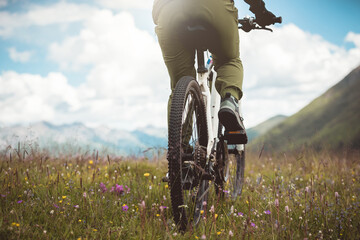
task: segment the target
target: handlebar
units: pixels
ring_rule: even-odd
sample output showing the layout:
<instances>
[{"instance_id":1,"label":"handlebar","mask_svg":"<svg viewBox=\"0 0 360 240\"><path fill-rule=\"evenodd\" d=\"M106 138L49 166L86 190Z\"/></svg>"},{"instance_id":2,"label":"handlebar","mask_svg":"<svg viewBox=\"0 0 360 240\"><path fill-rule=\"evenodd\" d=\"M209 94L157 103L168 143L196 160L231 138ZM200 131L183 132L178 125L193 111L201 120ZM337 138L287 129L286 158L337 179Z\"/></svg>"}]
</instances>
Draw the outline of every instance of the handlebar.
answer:
<instances>
[{"instance_id":1,"label":"handlebar","mask_svg":"<svg viewBox=\"0 0 360 240\"><path fill-rule=\"evenodd\" d=\"M257 23L255 18L253 17L244 17L246 18L238 19L238 23L242 25L238 28L241 29L246 32L248 32L254 29L265 30L271 31L272 33L272 29L265 27L260 27ZM281 24L282 22L282 17L274 17L272 23L267 24L270 25L277 23Z\"/></svg>"}]
</instances>

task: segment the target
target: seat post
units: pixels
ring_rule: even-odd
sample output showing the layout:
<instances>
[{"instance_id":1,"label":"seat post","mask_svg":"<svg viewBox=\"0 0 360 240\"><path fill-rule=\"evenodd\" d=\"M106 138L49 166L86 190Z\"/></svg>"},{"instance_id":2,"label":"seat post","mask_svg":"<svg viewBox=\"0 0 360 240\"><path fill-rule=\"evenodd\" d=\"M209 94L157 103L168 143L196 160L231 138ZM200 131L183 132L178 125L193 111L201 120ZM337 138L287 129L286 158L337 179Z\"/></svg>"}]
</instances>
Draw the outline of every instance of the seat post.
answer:
<instances>
[{"instance_id":1,"label":"seat post","mask_svg":"<svg viewBox=\"0 0 360 240\"><path fill-rule=\"evenodd\" d=\"M205 68L204 57L204 51L202 50L196 49L197 59L198 67L197 72L200 73L206 73L208 71L206 67Z\"/></svg>"}]
</instances>

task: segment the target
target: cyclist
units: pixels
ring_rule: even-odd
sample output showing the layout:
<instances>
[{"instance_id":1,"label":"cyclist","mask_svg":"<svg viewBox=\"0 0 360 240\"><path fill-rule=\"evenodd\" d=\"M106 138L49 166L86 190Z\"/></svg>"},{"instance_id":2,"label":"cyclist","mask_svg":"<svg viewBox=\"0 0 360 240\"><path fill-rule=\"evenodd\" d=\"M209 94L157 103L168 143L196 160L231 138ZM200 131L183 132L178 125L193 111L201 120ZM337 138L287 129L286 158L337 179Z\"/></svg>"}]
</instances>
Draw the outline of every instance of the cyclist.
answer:
<instances>
[{"instance_id":1,"label":"cyclist","mask_svg":"<svg viewBox=\"0 0 360 240\"><path fill-rule=\"evenodd\" d=\"M171 104L172 94L179 79L184 76L191 76L195 77L196 72L194 66L195 50L184 43L182 28L191 21L205 23L213 33L215 44L209 46L209 50L213 55L214 65L217 75L215 86L222 99L218 115L220 121L224 126L227 131L245 130L242 120L239 113L238 101L242 98L243 67L239 55L238 12L233 0L155 0L152 13L154 23L157 25L155 29L162 52L165 63L167 67L171 82L171 94L169 98L168 109L169 114ZM265 26L270 24L275 16L265 8L265 3L261 0L243 0L250 5L250 10L256 15L257 23L261 26Z\"/></svg>"}]
</instances>

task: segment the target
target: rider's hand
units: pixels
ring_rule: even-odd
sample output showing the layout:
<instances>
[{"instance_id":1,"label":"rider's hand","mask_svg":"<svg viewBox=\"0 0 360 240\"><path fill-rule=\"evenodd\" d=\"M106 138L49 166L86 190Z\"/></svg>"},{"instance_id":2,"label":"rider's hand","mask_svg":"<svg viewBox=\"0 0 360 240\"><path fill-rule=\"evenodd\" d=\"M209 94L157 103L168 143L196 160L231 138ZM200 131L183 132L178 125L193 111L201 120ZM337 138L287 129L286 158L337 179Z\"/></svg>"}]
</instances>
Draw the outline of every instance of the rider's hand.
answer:
<instances>
[{"instance_id":1,"label":"rider's hand","mask_svg":"<svg viewBox=\"0 0 360 240\"><path fill-rule=\"evenodd\" d=\"M276 16L271 12L265 9L263 10L265 11L259 12L256 15L255 13L256 18L256 22L262 27L264 27L266 26L274 23L274 19Z\"/></svg>"}]
</instances>

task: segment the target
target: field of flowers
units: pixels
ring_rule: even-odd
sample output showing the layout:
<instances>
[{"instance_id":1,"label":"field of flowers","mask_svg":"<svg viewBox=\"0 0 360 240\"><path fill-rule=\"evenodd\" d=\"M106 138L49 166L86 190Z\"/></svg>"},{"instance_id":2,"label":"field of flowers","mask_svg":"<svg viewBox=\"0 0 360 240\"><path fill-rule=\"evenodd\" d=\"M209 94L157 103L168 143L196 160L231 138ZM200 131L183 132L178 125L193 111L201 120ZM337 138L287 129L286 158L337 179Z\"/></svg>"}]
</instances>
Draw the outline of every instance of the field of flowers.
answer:
<instances>
[{"instance_id":1,"label":"field of flowers","mask_svg":"<svg viewBox=\"0 0 360 240\"><path fill-rule=\"evenodd\" d=\"M167 170L166 160L152 161L144 159L126 158L118 158L93 154L52 158L40 153L18 154L14 151L4 151L0 158L0 239L193 239L360 239L360 163L358 154L348 155L344 154L340 157L325 153L292 154L276 156L248 156L246 160L246 179L243 194L236 202L230 198L218 199L212 190L207 211L203 212L203 220L197 228L191 228L184 234L177 232L172 217L169 190L169 186L161 181Z\"/></svg>"}]
</instances>

